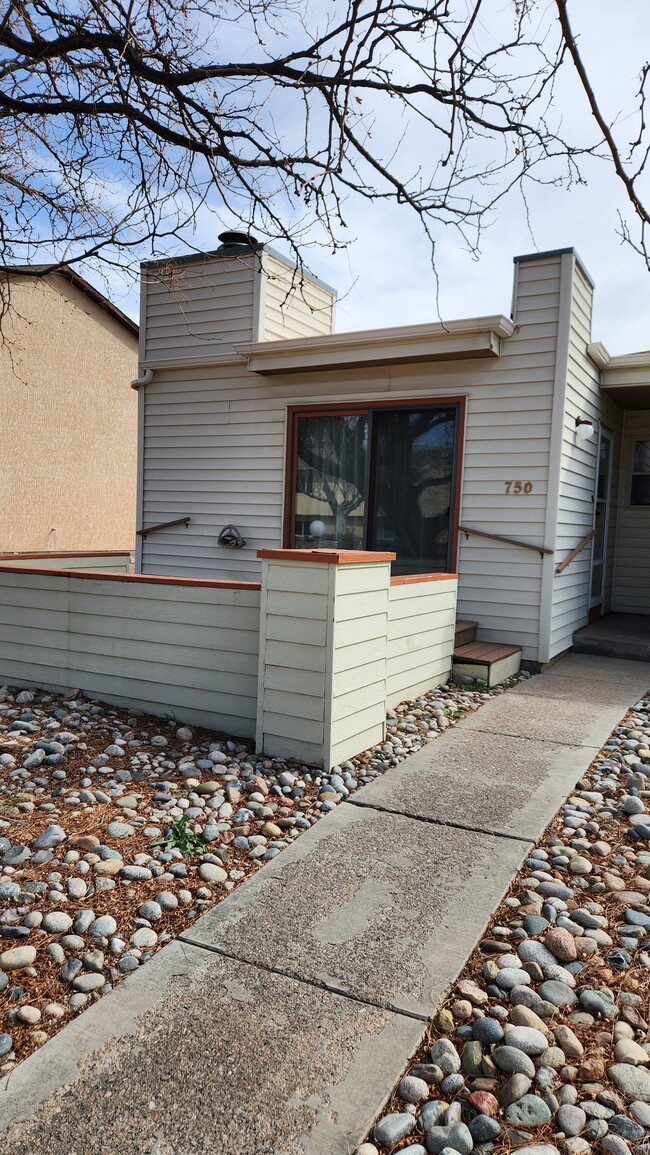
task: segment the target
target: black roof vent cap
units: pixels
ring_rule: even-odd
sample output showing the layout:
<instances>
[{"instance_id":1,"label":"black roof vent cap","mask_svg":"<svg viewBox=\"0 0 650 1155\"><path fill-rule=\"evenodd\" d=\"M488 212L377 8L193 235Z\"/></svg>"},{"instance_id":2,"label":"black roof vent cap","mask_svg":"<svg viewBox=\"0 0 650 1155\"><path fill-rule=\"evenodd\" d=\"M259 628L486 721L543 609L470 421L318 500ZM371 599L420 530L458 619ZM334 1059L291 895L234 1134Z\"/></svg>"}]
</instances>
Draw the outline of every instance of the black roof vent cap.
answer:
<instances>
[{"instance_id":1,"label":"black roof vent cap","mask_svg":"<svg viewBox=\"0 0 650 1155\"><path fill-rule=\"evenodd\" d=\"M253 235L240 231L225 231L220 234L218 238L222 243L217 250L217 253L226 255L239 254L255 251L263 247L263 244L256 239Z\"/></svg>"}]
</instances>

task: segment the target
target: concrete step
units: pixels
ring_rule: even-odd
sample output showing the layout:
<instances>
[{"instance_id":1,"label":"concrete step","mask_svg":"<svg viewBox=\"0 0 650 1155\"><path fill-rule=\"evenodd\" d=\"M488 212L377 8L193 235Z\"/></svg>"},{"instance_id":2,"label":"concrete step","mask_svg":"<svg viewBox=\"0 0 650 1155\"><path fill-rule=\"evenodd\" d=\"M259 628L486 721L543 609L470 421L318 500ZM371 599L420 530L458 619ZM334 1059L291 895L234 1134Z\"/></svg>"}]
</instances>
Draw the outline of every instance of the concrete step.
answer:
<instances>
[{"instance_id":1,"label":"concrete step","mask_svg":"<svg viewBox=\"0 0 650 1155\"><path fill-rule=\"evenodd\" d=\"M455 648L471 643L476 640L476 634L478 626L478 622L467 620L457 620L455 626Z\"/></svg>"},{"instance_id":2,"label":"concrete step","mask_svg":"<svg viewBox=\"0 0 650 1155\"><path fill-rule=\"evenodd\" d=\"M521 647L499 643L475 641L471 643L455 647L453 658L453 677L460 675L485 682L489 688L499 684L514 676L519 671L521 660Z\"/></svg>"},{"instance_id":3,"label":"concrete step","mask_svg":"<svg viewBox=\"0 0 650 1155\"><path fill-rule=\"evenodd\" d=\"M650 615L633 615L612 613L577 631L573 637L573 651L577 653L647 662L650 661Z\"/></svg>"}]
</instances>

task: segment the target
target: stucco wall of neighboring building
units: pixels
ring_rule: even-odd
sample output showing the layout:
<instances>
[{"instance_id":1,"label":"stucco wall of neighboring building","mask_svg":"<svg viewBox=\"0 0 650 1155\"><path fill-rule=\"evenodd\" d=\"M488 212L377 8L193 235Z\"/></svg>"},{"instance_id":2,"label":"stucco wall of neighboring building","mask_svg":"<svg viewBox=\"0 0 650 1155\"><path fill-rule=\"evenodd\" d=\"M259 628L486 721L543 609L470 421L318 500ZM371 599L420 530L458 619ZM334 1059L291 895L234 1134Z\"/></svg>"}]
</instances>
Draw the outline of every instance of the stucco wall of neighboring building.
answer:
<instances>
[{"instance_id":1,"label":"stucco wall of neighboring building","mask_svg":"<svg viewBox=\"0 0 650 1155\"><path fill-rule=\"evenodd\" d=\"M134 545L137 461L137 397L129 383L137 374L137 337L62 275L50 274L44 279L10 276L10 309L1 322L3 339L0 350L0 552L131 549Z\"/></svg>"}]
</instances>

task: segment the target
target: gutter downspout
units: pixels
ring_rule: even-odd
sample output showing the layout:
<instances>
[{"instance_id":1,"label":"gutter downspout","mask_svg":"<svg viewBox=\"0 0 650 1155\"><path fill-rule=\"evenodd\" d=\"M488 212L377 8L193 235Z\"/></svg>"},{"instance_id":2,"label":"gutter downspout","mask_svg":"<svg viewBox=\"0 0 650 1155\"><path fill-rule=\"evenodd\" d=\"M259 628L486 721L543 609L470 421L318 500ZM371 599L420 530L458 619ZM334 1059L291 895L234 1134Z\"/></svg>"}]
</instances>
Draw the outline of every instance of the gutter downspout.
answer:
<instances>
[{"instance_id":1,"label":"gutter downspout","mask_svg":"<svg viewBox=\"0 0 650 1155\"><path fill-rule=\"evenodd\" d=\"M136 389L136 390L143 386L149 385L153 381L154 372L151 368L147 368L143 370L142 374L130 382L131 388Z\"/></svg>"}]
</instances>

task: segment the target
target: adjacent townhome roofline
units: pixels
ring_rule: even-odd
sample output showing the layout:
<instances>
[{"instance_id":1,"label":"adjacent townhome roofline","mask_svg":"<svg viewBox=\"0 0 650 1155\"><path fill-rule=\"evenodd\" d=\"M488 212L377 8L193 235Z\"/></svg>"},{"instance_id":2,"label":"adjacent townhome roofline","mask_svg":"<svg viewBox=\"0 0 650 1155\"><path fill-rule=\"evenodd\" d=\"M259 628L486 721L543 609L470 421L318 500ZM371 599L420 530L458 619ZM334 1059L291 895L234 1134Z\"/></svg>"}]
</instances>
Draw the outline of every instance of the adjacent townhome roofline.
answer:
<instances>
[{"instance_id":1,"label":"adjacent townhome roofline","mask_svg":"<svg viewBox=\"0 0 650 1155\"><path fill-rule=\"evenodd\" d=\"M512 336L516 325L503 314L483 317L403 327L347 332L320 337L242 344L236 346L236 352L247 358L250 371L263 375L355 366L500 357L502 340Z\"/></svg>"},{"instance_id":2,"label":"adjacent townhome roofline","mask_svg":"<svg viewBox=\"0 0 650 1155\"><path fill-rule=\"evenodd\" d=\"M67 265L55 266L43 264L33 265L8 265L0 266L0 272L5 274L35 279L43 279L50 275L58 275L64 278L83 293L106 313L117 321L133 335L137 337L139 333L139 326L78 273Z\"/></svg>"}]
</instances>

